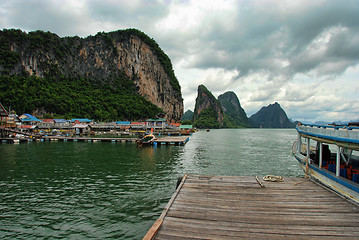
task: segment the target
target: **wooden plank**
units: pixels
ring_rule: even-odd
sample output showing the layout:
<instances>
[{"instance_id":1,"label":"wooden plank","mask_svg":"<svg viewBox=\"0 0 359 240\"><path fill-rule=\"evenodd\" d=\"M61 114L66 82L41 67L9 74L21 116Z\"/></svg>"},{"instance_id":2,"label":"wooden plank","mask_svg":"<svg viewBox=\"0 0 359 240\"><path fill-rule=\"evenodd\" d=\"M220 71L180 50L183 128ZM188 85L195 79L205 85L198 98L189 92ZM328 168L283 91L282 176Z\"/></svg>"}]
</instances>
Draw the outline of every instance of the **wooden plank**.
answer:
<instances>
[{"instance_id":1,"label":"wooden plank","mask_svg":"<svg viewBox=\"0 0 359 240\"><path fill-rule=\"evenodd\" d=\"M304 240L323 239L328 240L326 239L333 240L344 239L348 240L353 239L359 239L354 236L341 236L343 237L335 236L327 236L305 235L286 234L264 233L254 233L243 231L242 232L238 231L237 233L233 234L227 231L223 232L214 232L216 233L205 231L199 233L190 231L193 229L181 229L179 230L168 230L163 232L159 232L159 234L155 238L159 240L163 239L167 240L182 239L180 240L187 239L205 239L216 240L239 239L252 239L281 240L281 239L285 240L289 239Z\"/></svg>"},{"instance_id":2,"label":"wooden plank","mask_svg":"<svg viewBox=\"0 0 359 240\"><path fill-rule=\"evenodd\" d=\"M166 225L169 223L187 224L192 225L196 225L200 226L204 228L208 228L221 229L229 231L244 231L240 229L244 229L250 232L272 232L276 230L286 232L298 232L298 234L304 234L303 230L306 231L311 231L311 234L322 235L327 235L331 232L335 232L335 235L342 236L351 235L351 232L359 233L359 229L357 227L337 226L321 226L319 229L317 226L299 225L277 225L275 229L273 228L273 224L264 224L242 223L237 223L222 221L220 222L207 220L187 219L183 219L168 217L166 217Z\"/></svg>"},{"instance_id":3,"label":"wooden plank","mask_svg":"<svg viewBox=\"0 0 359 240\"><path fill-rule=\"evenodd\" d=\"M294 212L296 213L300 211L309 211L314 213L327 212L332 205L318 205L316 206L311 203L298 205L293 203L284 205L274 205L270 203L264 203L260 205L256 203L244 204L238 201L224 201L220 199L214 200L216 199L211 199L211 201L204 201L201 199L196 199L184 200L180 198L177 198L175 203L173 206L179 204L183 206L190 205L188 206L193 206L209 208L226 209L230 209L238 211L244 211L250 208L255 206L254 211L264 211L269 213L279 211ZM353 209L343 205L339 205L332 209L331 207L330 211L334 213L352 213Z\"/></svg>"},{"instance_id":4,"label":"wooden plank","mask_svg":"<svg viewBox=\"0 0 359 240\"><path fill-rule=\"evenodd\" d=\"M338 197L328 196L329 197L323 196L322 198L319 196L309 197L311 196L304 197L302 198L290 196L286 196L280 197L270 196L251 194L244 194L242 195L238 193L223 193L207 192L203 193L197 192L187 192L184 190L183 192L185 197L209 198L226 200L247 201L262 201L271 202L274 204L282 204L288 202L296 202L299 204L302 202L309 201L315 203L315 202L319 204L327 202L331 203L336 202L334 203L342 204L342 199Z\"/></svg>"},{"instance_id":5,"label":"wooden plank","mask_svg":"<svg viewBox=\"0 0 359 240\"><path fill-rule=\"evenodd\" d=\"M352 237L352 233L348 231L344 231L337 227L327 228L324 230L318 230L313 227L305 228L300 227L294 228L273 228L273 226L263 226L259 225L255 226L249 224L226 225L220 225L214 222L202 221L203 222L189 221L169 221L164 224L162 231L170 232L181 231L189 231L193 233L209 233L212 235L223 235L235 237L244 234L262 234L275 235L273 234L282 235L289 235L297 237L301 236L322 237L332 236L333 237ZM346 230L352 230L357 232L354 227Z\"/></svg>"},{"instance_id":6,"label":"wooden plank","mask_svg":"<svg viewBox=\"0 0 359 240\"><path fill-rule=\"evenodd\" d=\"M172 143L170 142L177 143L181 143L186 141L189 137L187 136L178 136L174 137L169 137L157 138L153 141L160 143Z\"/></svg>"},{"instance_id":7,"label":"wooden plank","mask_svg":"<svg viewBox=\"0 0 359 240\"><path fill-rule=\"evenodd\" d=\"M359 207L307 180L296 178L285 178L285 182L264 182L266 188L262 188L254 177L216 176L201 176L189 175L177 191L176 195L172 200L171 205L162 216L163 222L155 238L160 239L236 239L247 238L270 239L359 239Z\"/></svg>"},{"instance_id":8,"label":"wooden plank","mask_svg":"<svg viewBox=\"0 0 359 240\"><path fill-rule=\"evenodd\" d=\"M151 228L146 234L143 239L144 240L149 240L153 239L154 235L155 236L163 222L163 219L157 219L156 221Z\"/></svg>"},{"instance_id":9,"label":"wooden plank","mask_svg":"<svg viewBox=\"0 0 359 240\"><path fill-rule=\"evenodd\" d=\"M193 218L201 218L204 214L206 218L212 217L216 219L227 215L227 218L240 219L241 222L244 218L249 220L258 216L262 218L261 221L267 221L275 220L278 218L282 218L277 221L297 221L304 220L309 217L312 219L309 221L316 221L321 220L326 221L330 219L334 220L329 224L344 223L352 223L359 224L359 219L355 218L359 215L356 213L348 213L344 214L340 213L333 213L323 212L319 213L307 212L294 212L280 211L276 212L256 211L251 209L247 210L243 210L238 212L233 209L223 209L213 208L209 211L208 208L202 208L195 206L188 207L180 206L176 206L172 205L171 212L168 213L168 216L174 215L178 215L177 211L178 212L192 215Z\"/></svg>"},{"instance_id":10,"label":"wooden plank","mask_svg":"<svg viewBox=\"0 0 359 240\"><path fill-rule=\"evenodd\" d=\"M167 213L174 201L183 185L187 177L187 175L184 175L180 183L175 192L171 198L169 202L166 206L164 210L159 218L154 224L144 237L143 240L151 240L153 239L160 228L163 222L163 220Z\"/></svg>"}]
</instances>

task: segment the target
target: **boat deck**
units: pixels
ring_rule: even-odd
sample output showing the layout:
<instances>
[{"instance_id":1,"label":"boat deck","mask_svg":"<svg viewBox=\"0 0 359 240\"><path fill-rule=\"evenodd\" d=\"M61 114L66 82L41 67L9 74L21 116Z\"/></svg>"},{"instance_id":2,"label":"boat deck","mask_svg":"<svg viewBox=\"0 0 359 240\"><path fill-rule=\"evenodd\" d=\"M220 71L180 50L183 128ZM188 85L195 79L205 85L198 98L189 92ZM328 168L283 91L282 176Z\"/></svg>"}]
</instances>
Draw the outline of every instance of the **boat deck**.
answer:
<instances>
[{"instance_id":1,"label":"boat deck","mask_svg":"<svg viewBox=\"0 0 359 240\"><path fill-rule=\"evenodd\" d=\"M160 217L148 232L143 239L241 239L245 238L268 239L359 239L359 207L316 183L302 178L284 178L284 182L262 182L264 187L260 186L254 177L222 176L206 176L190 175L185 176Z\"/></svg>"}]
</instances>

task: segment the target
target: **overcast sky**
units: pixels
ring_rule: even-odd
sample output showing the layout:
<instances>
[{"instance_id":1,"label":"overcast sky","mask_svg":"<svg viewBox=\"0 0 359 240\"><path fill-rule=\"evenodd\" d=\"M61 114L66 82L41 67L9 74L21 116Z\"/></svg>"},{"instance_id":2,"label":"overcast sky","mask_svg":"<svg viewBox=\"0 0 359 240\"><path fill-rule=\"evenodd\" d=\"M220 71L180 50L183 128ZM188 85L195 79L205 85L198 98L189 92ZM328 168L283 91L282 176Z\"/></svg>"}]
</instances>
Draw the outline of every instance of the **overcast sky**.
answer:
<instances>
[{"instance_id":1,"label":"overcast sky","mask_svg":"<svg viewBox=\"0 0 359 240\"><path fill-rule=\"evenodd\" d=\"M203 84L216 96L230 90L236 93L249 118L263 106L278 102L287 113L288 117L294 120L310 121L323 120L330 121L359 119L359 0L239 0L235 1L217 0L185 0L181 1L159 0L0 0L0 28L18 28L27 32L36 30L51 31L60 36L78 36L85 37L101 31L106 32L129 28L137 28L156 40L172 61L175 73L180 83L184 100L185 110L194 108L198 85Z\"/></svg>"}]
</instances>

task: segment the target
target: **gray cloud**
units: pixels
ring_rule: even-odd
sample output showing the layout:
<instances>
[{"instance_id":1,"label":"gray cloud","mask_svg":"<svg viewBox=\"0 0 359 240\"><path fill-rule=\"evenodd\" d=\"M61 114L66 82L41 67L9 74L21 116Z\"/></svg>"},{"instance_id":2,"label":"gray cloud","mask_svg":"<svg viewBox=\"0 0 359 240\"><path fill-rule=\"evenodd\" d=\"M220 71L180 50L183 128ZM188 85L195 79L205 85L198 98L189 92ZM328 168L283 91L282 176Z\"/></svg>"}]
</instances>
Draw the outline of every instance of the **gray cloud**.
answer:
<instances>
[{"instance_id":1,"label":"gray cloud","mask_svg":"<svg viewBox=\"0 0 359 240\"><path fill-rule=\"evenodd\" d=\"M124 25L135 27L140 26L147 29L150 28L153 23L166 16L168 13L170 5L167 4L166 1L153 0L145 1L134 0L130 1L126 0L120 0L116 1L112 0L103 0L99 1L95 0L89 0L87 4L90 16L95 19L99 21L111 22L116 23L116 22L121 23L122 27Z\"/></svg>"},{"instance_id":2,"label":"gray cloud","mask_svg":"<svg viewBox=\"0 0 359 240\"><path fill-rule=\"evenodd\" d=\"M69 0L1 0L0 5L0 24L4 28L20 28L26 31L41 30L54 32L60 36L80 35L84 37L102 31L112 31L125 28L138 28L156 40L172 60L176 75L182 87L186 108L193 108L198 84L204 84L217 95L228 90L234 91L239 95L241 103L249 113L255 112L262 106L278 101L288 111L288 115L294 119L303 117L316 118L323 116L329 118L341 117L348 118L359 115L359 110L349 110L358 102L359 52L359 4L357 0L291 1L253 1L249 0L239 1L220 1L131 0L106 0L102 1L88 0L79 1ZM336 92L329 88L337 88Z\"/></svg>"},{"instance_id":3,"label":"gray cloud","mask_svg":"<svg viewBox=\"0 0 359 240\"><path fill-rule=\"evenodd\" d=\"M293 75L314 70L323 63L340 62L339 67L334 68L331 72L340 74L348 67L357 64L359 60L358 39L353 37L359 35L359 5L353 1L349 1L345 4L341 1L329 1L320 6L308 6L301 9L289 9L289 12L274 11L263 12L263 9L253 7L243 13L243 9L252 3L248 2L237 7L236 14L230 27L226 26L227 22L222 19L211 19L205 23L204 30L198 32L197 38L201 38L202 46L197 48L196 56L189 66L204 69L219 66L229 70L236 69L240 71L242 75L246 75L251 70L268 70L277 73ZM332 28L340 28L346 28L345 32L334 33L327 46L326 51L315 55L308 55L309 48L315 40L319 38ZM285 62L290 64L286 67L282 67ZM280 8L279 4L273 8Z\"/></svg>"}]
</instances>

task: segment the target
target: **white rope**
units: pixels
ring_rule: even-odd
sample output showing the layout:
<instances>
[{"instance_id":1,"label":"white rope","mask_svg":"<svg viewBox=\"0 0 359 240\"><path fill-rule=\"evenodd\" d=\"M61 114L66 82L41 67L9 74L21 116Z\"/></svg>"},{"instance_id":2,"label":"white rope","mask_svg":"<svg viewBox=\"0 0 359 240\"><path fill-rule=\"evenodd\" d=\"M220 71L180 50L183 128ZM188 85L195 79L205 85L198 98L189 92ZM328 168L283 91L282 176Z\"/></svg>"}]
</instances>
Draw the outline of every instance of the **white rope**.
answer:
<instances>
[{"instance_id":1,"label":"white rope","mask_svg":"<svg viewBox=\"0 0 359 240\"><path fill-rule=\"evenodd\" d=\"M309 173L309 158L308 156L306 157L301 161L304 161L305 165L305 177L303 178L308 179L310 178Z\"/></svg>"},{"instance_id":2,"label":"white rope","mask_svg":"<svg viewBox=\"0 0 359 240\"><path fill-rule=\"evenodd\" d=\"M284 178L280 176L268 175L266 176L264 176L263 179L265 181L277 182L281 182L284 181Z\"/></svg>"}]
</instances>

